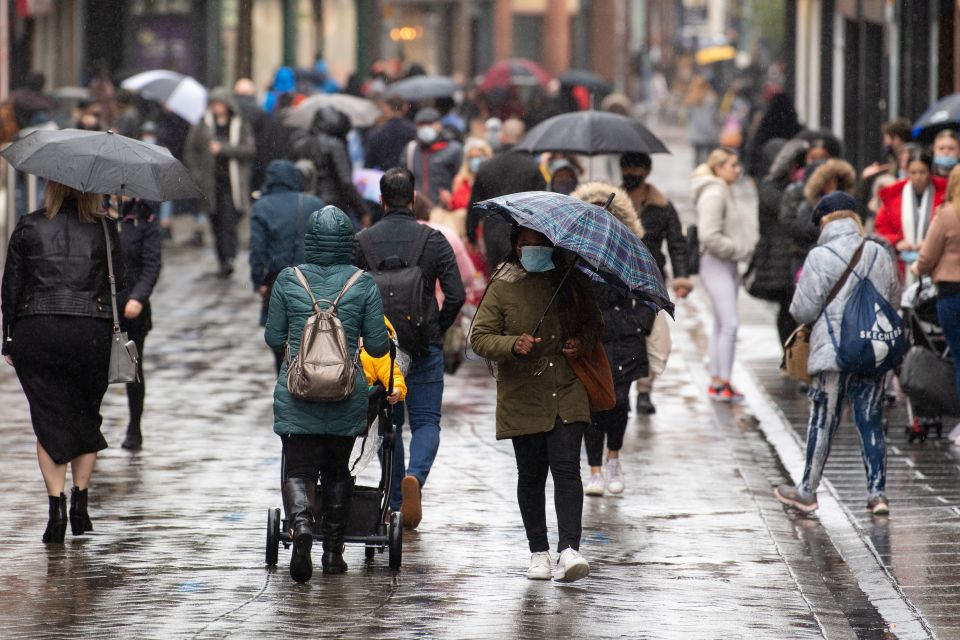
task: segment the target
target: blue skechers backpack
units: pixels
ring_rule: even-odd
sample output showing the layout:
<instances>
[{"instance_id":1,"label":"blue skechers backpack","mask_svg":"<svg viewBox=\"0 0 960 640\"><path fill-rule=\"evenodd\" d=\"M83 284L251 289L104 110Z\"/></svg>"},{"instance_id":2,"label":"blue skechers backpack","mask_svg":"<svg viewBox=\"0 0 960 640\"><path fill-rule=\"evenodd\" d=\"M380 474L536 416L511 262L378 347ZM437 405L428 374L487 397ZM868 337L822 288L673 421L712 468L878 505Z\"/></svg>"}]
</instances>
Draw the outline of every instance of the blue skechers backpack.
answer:
<instances>
[{"instance_id":1,"label":"blue skechers backpack","mask_svg":"<svg viewBox=\"0 0 960 640\"><path fill-rule=\"evenodd\" d=\"M853 270L852 275L859 279L845 305L839 329L839 336L826 315L828 332L837 354L837 363L842 372L851 374L880 375L900 365L907 349L907 343L902 321L896 310L876 289L868 277L880 252L875 252L873 260L863 276Z\"/></svg>"}]
</instances>

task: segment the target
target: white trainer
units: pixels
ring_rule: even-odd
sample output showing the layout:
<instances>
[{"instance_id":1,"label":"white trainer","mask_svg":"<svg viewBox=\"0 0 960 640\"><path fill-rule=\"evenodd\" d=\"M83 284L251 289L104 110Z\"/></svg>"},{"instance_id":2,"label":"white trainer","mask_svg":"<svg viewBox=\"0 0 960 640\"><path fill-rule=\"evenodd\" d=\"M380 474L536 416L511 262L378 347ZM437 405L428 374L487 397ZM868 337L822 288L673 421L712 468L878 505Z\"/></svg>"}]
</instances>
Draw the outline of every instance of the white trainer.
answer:
<instances>
[{"instance_id":1,"label":"white trainer","mask_svg":"<svg viewBox=\"0 0 960 640\"><path fill-rule=\"evenodd\" d=\"M607 480L606 488L612 494L620 494L624 491L625 485L619 459L608 459L604 468L604 472Z\"/></svg>"},{"instance_id":2,"label":"white trainer","mask_svg":"<svg viewBox=\"0 0 960 640\"><path fill-rule=\"evenodd\" d=\"M552 576L552 562L549 551L543 552L536 552L532 554L529 568L527 574L528 579L533 580L549 580Z\"/></svg>"},{"instance_id":3,"label":"white trainer","mask_svg":"<svg viewBox=\"0 0 960 640\"><path fill-rule=\"evenodd\" d=\"M589 574L589 566L587 562L578 551L571 548L567 548L562 551L553 574L553 580L559 582L567 583L575 581L585 577Z\"/></svg>"},{"instance_id":4,"label":"white trainer","mask_svg":"<svg viewBox=\"0 0 960 640\"><path fill-rule=\"evenodd\" d=\"M596 473L592 473L590 479L584 489L585 495L592 496L603 496L604 494L605 481L602 473L598 472Z\"/></svg>"}]
</instances>

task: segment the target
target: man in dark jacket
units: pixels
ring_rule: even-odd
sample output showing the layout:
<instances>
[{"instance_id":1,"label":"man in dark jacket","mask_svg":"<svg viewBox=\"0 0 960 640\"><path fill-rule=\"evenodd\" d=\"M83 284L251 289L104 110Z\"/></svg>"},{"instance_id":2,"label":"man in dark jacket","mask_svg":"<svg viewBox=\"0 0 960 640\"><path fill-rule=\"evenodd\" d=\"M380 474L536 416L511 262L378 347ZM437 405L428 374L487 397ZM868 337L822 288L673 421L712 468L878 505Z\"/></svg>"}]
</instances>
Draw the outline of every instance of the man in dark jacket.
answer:
<instances>
[{"instance_id":1,"label":"man in dark jacket","mask_svg":"<svg viewBox=\"0 0 960 640\"><path fill-rule=\"evenodd\" d=\"M500 146L496 156L482 163L478 169L468 208L466 236L471 243L476 243L478 238L477 230L481 219L481 212L475 208L475 204L487 199L526 191L545 190L546 183L535 158L525 152L513 151L514 147L524 135L525 129L522 121L514 117L505 121L498 135ZM487 263L493 272L510 250L510 224L500 219L490 216L483 218L483 237Z\"/></svg>"},{"instance_id":2,"label":"man in dark jacket","mask_svg":"<svg viewBox=\"0 0 960 640\"><path fill-rule=\"evenodd\" d=\"M678 298L685 298L694 286L688 276L686 243L677 211L665 195L646 180L652 170L652 159L647 153L626 153L621 156L620 165L623 178L623 185L635 208L644 231L643 240L659 267L662 277L666 280L666 259L662 246L666 242L670 258L673 288ZM648 376L638 380L637 387L638 394L636 406L639 414L653 414L656 409L650 397L654 377Z\"/></svg>"},{"instance_id":3,"label":"man in dark jacket","mask_svg":"<svg viewBox=\"0 0 960 640\"><path fill-rule=\"evenodd\" d=\"M385 115L388 119L381 125L369 133L366 143L366 163L367 167L384 171L394 167L401 166L401 160L404 150L411 141L415 139L417 134L416 125L406 117L409 106L403 99L397 96L389 96L383 108Z\"/></svg>"},{"instance_id":4,"label":"man in dark jacket","mask_svg":"<svg viewBox=\"0 0 960 640\"><path fill-rule=\"evenodd\" d=\"M257 103L256 86L250 78L240 78L235 82L233 90L235 101L240 110L243 117L250 126L254 136L256 151L251 170L251 183L255 189L264 183L266 175L266 169L271 159L266 154L270 144L266 138L270 118Z\"/></svg>"},{"instance_id":5,"label":"man in dark jacket","mask_svg":"<svg viewBox=\"0 0 960 640\"><path fill-rule=\"evenodd\" d=\"M381 179L381 202L386 212L382 220L358 234L353 263L363 269L380 271L392 262L402 262L410 256L422 232L426 237L418 264L422 272L423 290L431 309L426 315L429 323L426 354L414 356L406 376L408 394L404 404L409 417L411 435L409 465L405 464L402 437L396 439L394 478L391 508L401 508L404 526L415 529L421 518L420 494L439 448L440 422L443 388L443 360L442 341L444 333L452 325L465 301L465 292L453 250L442 234L419 224L413 215L414 193L414 178L411 172L403 168L395 168L386 172ZM443 307L437 310L435 292L438 281L444 297ZM404 421L403 409L395 413L398 435ZM389 296L382 290L388 316L390 305ZM401 349L405 348L404 339L398 328ZM410 306L418 305L421 301L411 300Z\"/></svg>"},{"instance_id":6,"label":"man in dark jacket","mask_svg":"<svg viewBox=\"0 0 960 640\"><path fill-rule=\"evenodd\" d=\"M260 199L254 204L250 222L250 246L249 261L253 288L260 295L262 302L260 325L265 327L272 286L279 272L286 267L300 265L304 260L304 235L310 215L324 207L325 203L318 197L303 194L301 174L293 163L287 160L274 160L268 165ZM283 355L275 353L277 371L279 371Z\"/></svg>"}]
</instances>

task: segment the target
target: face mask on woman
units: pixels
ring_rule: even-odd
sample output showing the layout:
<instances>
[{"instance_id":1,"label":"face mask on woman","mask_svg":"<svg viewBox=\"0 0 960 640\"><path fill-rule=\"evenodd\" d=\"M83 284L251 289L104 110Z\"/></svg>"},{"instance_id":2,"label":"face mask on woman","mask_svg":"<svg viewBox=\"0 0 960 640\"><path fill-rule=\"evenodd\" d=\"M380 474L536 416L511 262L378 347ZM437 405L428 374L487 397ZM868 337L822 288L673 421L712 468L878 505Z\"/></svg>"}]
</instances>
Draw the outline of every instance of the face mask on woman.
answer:
<instances>
[{"instance_id":1,"label":"face mask on woman","mask_svg":"<svg viewBox=\"0 0 960 640\"><path fill-rule=\"evenodd\" d=\"M532 273L536 273L549 271L555 268L552 258L553 252L553 247L530 245L522 247L520 260L521 264L526 271Z\"/></svg>"},{"instance_id":2,"label":"face mask on woman","mask_svg":"<svg viewBox=\"0 0 960 640\"><path fill-rule=\"evenodd\" d=\"M468 167L471 173L476 174L478 170L484 159L485 158L479 157L469 158Z\"/></svg>"},{"instance_id":3,"label":"face mask on woman","mask_svg":"<svg viewBox=\"0 0 960 640\"><path fill-rule=\"evenodd\" d=\"M937 167L945 169L952 169L958 163L958 159L953 156L945 156L939 155L933 157L933 164Z\"/></svg>"},{"instance_id":4,"label":"face mask on woman","mask_svg":"<svg viewBox=\"0 0 960 640\"><path fill-rule=\"evenodd\" d=\"M417 132L417 137L423 144L428 145L432 144L438 138L438 131L432 126L429 125L418 127Z\"/></svg>"},{"instance_id":5,"label":"face mask on woman","mask_svg":"<svg viewBox=\"0 0 960 640\"><path fill-rule=\"evenodd\" d=\"M645 177L643 176L628 174L623 174L623 183L625 188L629 191L631 191L643 185L645 181Z\"/></svg>"}]
</instances>

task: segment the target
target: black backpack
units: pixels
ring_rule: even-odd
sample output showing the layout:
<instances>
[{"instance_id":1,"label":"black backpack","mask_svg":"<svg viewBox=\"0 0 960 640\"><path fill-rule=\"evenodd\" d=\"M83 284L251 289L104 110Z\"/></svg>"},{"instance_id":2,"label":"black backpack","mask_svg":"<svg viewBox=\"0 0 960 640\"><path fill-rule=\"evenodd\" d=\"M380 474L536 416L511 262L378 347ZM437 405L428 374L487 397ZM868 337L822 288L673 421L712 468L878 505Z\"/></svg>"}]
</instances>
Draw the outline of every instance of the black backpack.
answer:
<instances>
[{"instance_id":1,"label":"black backpack","mask_svg":"<svg viewBox=\"0 0 960 640\"><path fill-rule=\"evenodd\" d=\"M382 259L377 256L370 233L358 234L358 241L368 266L368 271L378 286L383 302L384 313L394 326L400 347L414 357L427 355L430 344L430 335L437 311L433 288L426 283L423 272L419 264L427 241L433 229L426 225L418 225L419 229L406 259L393 255Z\"/></svg>"}]
</instances>

